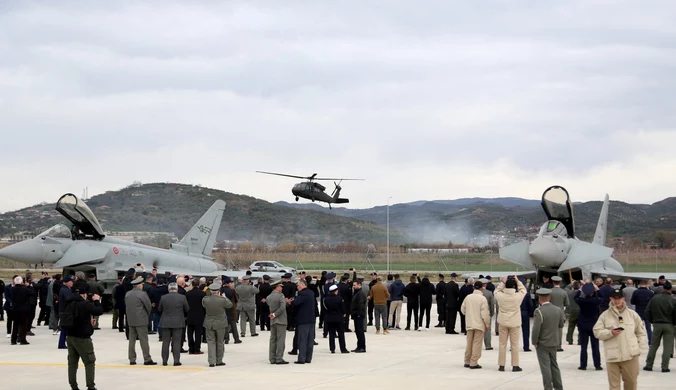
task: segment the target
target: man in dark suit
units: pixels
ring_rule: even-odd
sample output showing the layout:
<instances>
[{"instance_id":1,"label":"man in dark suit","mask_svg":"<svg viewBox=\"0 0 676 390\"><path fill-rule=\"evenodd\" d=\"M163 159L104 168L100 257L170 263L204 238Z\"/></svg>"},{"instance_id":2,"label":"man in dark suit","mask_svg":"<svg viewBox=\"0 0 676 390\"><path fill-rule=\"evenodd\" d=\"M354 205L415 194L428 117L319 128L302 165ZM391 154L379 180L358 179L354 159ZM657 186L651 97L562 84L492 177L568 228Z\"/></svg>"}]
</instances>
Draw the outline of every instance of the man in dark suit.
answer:
<instances>
[{"instance_id":1,"label":"man in dark suit","mask_svg":"<svg viewBox=\"0 0 676 390\"><path fill-rule=\"evenodd\" d=\"M458 310L460 309L460 300L459 302L460 292L459 287L456 281L457 275L455 272L450 275L451 279L446 285L446 291L445 295L446 301L446 308L445 331L446 334L458 334L455 329L455 325L456 323Z\"/></svg>"},{"instance_id":2,"label":"man in dark suit","mask_svg":"<svg viewBox=\"0 0 676 390\"><path fill-rule=\"evenodd\" d=\"M257 296L259 301L257 315L259 319L259 323L261 331L265 330L266 327L268 331L271 330L270 325L270 317L269 319L270 310L269 306L267 302L267 298L272 292L273 288L270 284L270 279L271 279L269 275L264 275L262 279L263 279L259 287L259 292Z\"/></svg>"},{"instance_id":3,"label":"man in dark suit","mask_svg":"<svg viewBox=\"0 0 676 390\"><path fill-rule=\"evenodd\" d=\"M183 333L185 326L185 318L189 310L189 306L186 297L178 292L178 285L175 283L170 283L168 287L169 293L161 298L158 311L161 315L159 327L162 329L163 336L162 351L163 367L168 365L169 350L170 343L173 356L174 366L181 366L180 360L181 346Z\"/></svg>"},{"instance_id":4,"label":"man in dark suit","mask_svg":"<svg viewBox=\"0 0 676 390\"><path fill-rule=\"evenodd\" d=\"M444 280L444 275L439 273L438 278L438 282L435 288L436 300L438 319L438 324L434 327L440 328L445 327L446 313L446 283Z\"/></svg>"},{"instance_id":5,"label":"man in dark suit","mask_svg":"<svg viewBox=\"0 0 676 390\"><path fill-rule=\"evenodd\" d=\"M26 338L28 327L28 319L31 308L30 305L30 294L22 277L18 276L14 279L14 285L11 289L11 294L14 322L11 335L11 345L16 345L18 341L22 345L29 345Z\"/></svg>"},{"instance_id":6,"label":"man in dark suit","mask_svg":"<svg viewBox=\"0 0 676 390\"><path fill-rule=\"evenodd\" d=\"M299 364L311 363L313 355L315 331L315 308L316 300L313 292L307 288L307 283L304 279L300 279L297 283L298 296L293 301L296 324L296 330L298 337L298 360L294 363Z\"/></svg>"},{"instance_id":7,"label":"man in dark suit","mask_svg":"<svg viewBox=\"0 0 676 390\"><path fill-rule=\"evenodd\" d=\"M189 354L196 355L204 354L201 350L202 332L202 327L204 323L205 315L205 309L203 306L202 301L206 294L203 290L199 288L200 284L200 280L196 279L192 279L192 289L186 293L186 297L190 309L189 309L186 323L187 323L188 348Z\"/></svg>"}]
</instances>

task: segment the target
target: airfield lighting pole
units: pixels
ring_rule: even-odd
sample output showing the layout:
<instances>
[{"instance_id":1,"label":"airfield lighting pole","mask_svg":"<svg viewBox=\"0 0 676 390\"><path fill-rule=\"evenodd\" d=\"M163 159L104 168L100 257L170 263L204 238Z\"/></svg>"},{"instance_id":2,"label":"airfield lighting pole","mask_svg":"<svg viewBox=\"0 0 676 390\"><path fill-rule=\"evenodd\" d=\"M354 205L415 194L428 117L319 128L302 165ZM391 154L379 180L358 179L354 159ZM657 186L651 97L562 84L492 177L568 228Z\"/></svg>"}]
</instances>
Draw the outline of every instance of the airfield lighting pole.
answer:
<instances>
[{"instance_id":1,"label":"airfield lighting pole","mask_svg":"<svg viewBox=\"0 0 676 390\"><path fill-rule=\"evenodd\" d=\"M391 198L392 198L391 195L388 199L387 204L387 272L389 275L390 271L390 257L389 238L389 204Z\"/></svg>"}]
</instances>

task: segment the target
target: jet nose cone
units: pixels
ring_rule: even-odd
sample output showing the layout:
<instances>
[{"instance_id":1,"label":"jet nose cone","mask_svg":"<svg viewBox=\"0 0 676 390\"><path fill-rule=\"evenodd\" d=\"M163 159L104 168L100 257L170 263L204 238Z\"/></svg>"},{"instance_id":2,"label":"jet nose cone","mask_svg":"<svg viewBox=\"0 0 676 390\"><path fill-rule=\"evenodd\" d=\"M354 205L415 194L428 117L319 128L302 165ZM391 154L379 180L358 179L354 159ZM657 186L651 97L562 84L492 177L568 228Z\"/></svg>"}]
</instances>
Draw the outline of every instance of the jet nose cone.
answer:
<instances>
[{"instance_id":1,"label":"jet nose cone","mask_svg":"<svg viewBox=\"0 0 676 390\"><path fill-rule=\"evenodd\" d=\"M4 257L16 261L28 263L39 263L41 260L41 244L34 240L26 240L0 249L0 257Z\"/></svg>"},{"instance_id":2,"label":"jet nose cone","mask_svg":"<svg viewBox=\"0 0 676 390\"><path fill-rule=\"evenodd\" d=\"M529 254L531 257L534 264L542 266L553 267L557 267L563 260L561 251L557 244L553 239L541 237L534 240L529 247Z\"/></svg>"}]
</instances>

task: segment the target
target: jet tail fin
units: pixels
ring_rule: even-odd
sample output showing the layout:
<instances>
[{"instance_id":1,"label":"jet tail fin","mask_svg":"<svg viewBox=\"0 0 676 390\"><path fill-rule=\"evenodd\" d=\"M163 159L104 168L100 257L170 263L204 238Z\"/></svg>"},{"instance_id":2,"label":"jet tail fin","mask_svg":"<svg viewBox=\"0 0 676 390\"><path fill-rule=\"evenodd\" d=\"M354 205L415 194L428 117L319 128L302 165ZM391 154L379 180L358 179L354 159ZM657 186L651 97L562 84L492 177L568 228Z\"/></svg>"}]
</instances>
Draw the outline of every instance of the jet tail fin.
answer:
<instances>
[{"instance_id":1,"label":"jet tail fin","mask_svg":"<svg viewBox=\"0 0 676 390\"><path fill-rule=\"evenodd\" d=\"M604 246L606 242L608 212L609 198L608 194L606 194L601 211L595 233L593 243Z\"/></svg>"},{"instance_id":2,"label":"jet tail fin","mask_svg":"<svg viewBox=\"0 0 676 390\"><path fill-rule=\"evenodd\" d=\"M222 200L217 200L210 208L180 241L176 248L186 248L188 254L201 254L207 256L211 255L216 238L221 222L226 203Z\"/></svg>"}]
</instances>

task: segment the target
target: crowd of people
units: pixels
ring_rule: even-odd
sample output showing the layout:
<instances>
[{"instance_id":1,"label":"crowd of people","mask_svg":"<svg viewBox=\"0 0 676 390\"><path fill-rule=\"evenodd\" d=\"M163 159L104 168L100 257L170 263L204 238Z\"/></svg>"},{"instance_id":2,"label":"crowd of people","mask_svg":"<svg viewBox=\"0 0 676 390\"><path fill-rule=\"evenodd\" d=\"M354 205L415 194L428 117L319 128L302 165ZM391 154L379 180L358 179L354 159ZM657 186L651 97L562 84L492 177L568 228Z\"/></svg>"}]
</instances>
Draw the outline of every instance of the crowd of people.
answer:
<instances>
[{"instance_id":1,"label":"crowd of people","mask_svg":"<svg viewBox=\"0 0 676 390\"><path fill-rule=\"evenodd\" d=\"M330 353L366 353L366 327L375 326L375 334L388 335L391 330L401 330L402 308L406 299L406 330L422 331L430 328L433 304L436 300L437 326L450 335L466 334L465 368L480 369L482 349L493 350L491 334L499 336L498 371L505 371L509 345L512 371L522 371L519 362L519 337L524 352L536 351L545 389L563 389L556 357L565 343L580 345L580 370L587 370L589 343L595 370L602 371L599 340L604 342L607 375L611 388L636 388L641 347L650 345L643 370L652 371L657 350L663 342L661 372L669 372L669 361L673 354L676 325L676 300L670 283L661 276L655 284L650 280L639 281L638 288L631 279L620 286L613 285L612 279L580 282L575 280L563 288L561 277L544 278L543 287L536 291L537 305L531 300L524 281L512 275L494 284L491 277L469 278L458 284L458 274L451 273L449 282L441 273L435 286L427 276L412 275L405 285L397 274L383 278L372 272L368 283L352 269L338 277L334 272L324 272L316 278L301 272L297 281L292 283L292 274L285 274L280 282L272 283L268 275L253 281L250 272L236 280L225 276L211 280L184 275L160 274L154 269L148 273L141 264L139 269L130 268L114 288L112 326L127 337L129 365L137 365L136 342L140 344L144 365L157 365L150 354L149 335L157 335L161 343L161 365L181 365L181 354L203 355L202 344L208 344L208 367L224 366L224 344L240 344L245 336L255 337L269 330L269 363L278 365L289 364L285 359L287 331L294 334L291 350L286 353L296 357L295 364L312 364L317 324L324 338L328 338ZM68 350L69 380L72 388L77 389L76 373L79 359L84 364L88 390L94 389L94 347L90 336L100 328L99 318L104 312L100 301L105 289L93 274L86 276L82 271L65 277L43 273L38 281L29 273L24 277L16 275L4 289L7 335L12 345L27 345L35 327L43 324L59 336L57 348ZM345 333L355 332L356 348L348 350Z\"/></svg>"}]
</instances>

